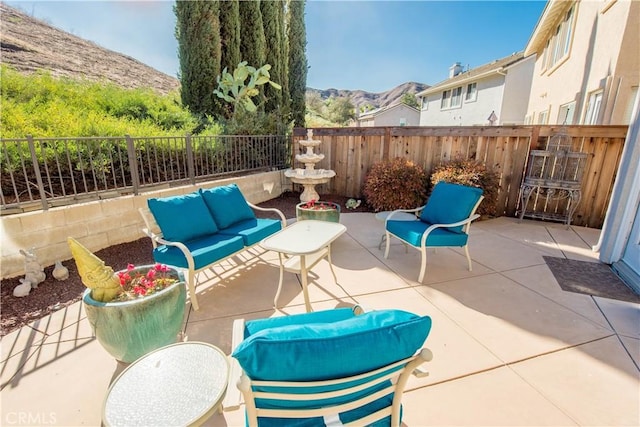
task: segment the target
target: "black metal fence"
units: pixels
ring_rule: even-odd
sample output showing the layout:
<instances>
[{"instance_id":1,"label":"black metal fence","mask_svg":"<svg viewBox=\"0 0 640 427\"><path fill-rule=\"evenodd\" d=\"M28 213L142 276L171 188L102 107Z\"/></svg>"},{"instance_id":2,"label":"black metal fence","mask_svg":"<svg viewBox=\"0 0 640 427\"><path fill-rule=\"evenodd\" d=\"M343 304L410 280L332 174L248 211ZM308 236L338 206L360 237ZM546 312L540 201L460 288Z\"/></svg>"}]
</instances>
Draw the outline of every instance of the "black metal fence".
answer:
<instances>
[{"instance_id":1,"label":"black metal fence","mask_svg":"<svg viewBox=\"0 0 640 427\"><path fill-rule=\"evenodd\" d=\"M22 139L1 139L0 182L2 187L0 208L3 215L64 205L90 200L114 197L126 194L138 194L142 190L162 186L182 185L229 175L285 168L290 156L290 141L286 135L216 136L186 136L171 137L129 137L35 138L30 136Z\"/></svg>"}]
</instances>

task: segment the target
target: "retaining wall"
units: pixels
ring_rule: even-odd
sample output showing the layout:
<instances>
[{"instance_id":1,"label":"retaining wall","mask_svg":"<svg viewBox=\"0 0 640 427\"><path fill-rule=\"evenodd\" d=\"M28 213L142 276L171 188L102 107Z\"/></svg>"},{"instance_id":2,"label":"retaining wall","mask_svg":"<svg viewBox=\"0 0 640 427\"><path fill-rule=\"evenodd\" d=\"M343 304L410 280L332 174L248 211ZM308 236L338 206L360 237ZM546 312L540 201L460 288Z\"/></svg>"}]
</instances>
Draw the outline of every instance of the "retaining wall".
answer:
<instances>
[{"instance_id":1,"label":"retaining wall","mask_svg":"<svg viewBox=\"0 0 640 427\"><path fill-rule=\"evenodd\" d=\"M282 195L284 185L289 185L281 170L250 175L163 189L146 193L55 208L45 211L39 211L0 217L1 250L0 269L2 279L24 274L24 257L18 250L32 248L43 266L51 266L58 260L64 261L72 258L67 243L67 237L73 237L90 250L94 252L107 247L137 240L145 236L141 230L145 225L137 208L147 207L147 199L151 198L172 196L189 193L201 188L211 188L236 182L248 201L258 204Z\"/></svg>"}]
</instances>

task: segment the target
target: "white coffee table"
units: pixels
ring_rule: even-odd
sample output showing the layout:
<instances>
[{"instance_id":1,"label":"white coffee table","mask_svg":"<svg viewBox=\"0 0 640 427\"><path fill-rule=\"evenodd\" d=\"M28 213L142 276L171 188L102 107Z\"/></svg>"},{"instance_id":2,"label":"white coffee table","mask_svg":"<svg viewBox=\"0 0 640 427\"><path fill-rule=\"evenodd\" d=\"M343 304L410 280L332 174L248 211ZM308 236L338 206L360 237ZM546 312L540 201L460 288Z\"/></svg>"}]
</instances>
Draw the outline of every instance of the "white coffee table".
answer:
<instances>
[{"instance_id":1,"label":"white coffee table","mask_svg":"<svg viewBox=\"0 0 640 427\"><path fill-rule=\"evenodd\" d=\"M103 405L103 425L108 426L172 426L199 425L211 416L220 407L227 388L229 369L228 357L215 346L201 342L182 342L160 348L142 357L130 365L114 380L109 389Z\"/></svg>"},{"instance_id":2,"label":"white coffee table","mask_svg":"<svg viewBox=\"0 0 640 427\"><path fill-rule=\"evenodd\" d=\"M414 213L403 212L399 212L394 214L392 218L393 220L404 221L414 221L418 219ZM386 222L387 218L394 211L383 211L376 213L375 218L382 222ZM380 251L382 246L386 239L386 231L382 236L378 248Z\"/></svg>"},{"instance_id":3,"label":"white coffee table","mask_svg":"<svg viewBox=\"0 0 640 427\"><path fill-rule=\"evenodd\" d=\"M301 275L303 293L306 311L311 313L312 309L309 301L308 288L308 271L322 259L327 258L336 283L337 279L331 261L331 243L346 231L346 227L341 224L332 222L312 220L297 221L271 236L264 239L260 244L265 249L278 252L280 264L280 275L278 289L274 301L274 307L277 307L277 301L281 292L284 271L292 272ZM287 259L283 261L283 255L290 255Z\"/></svg>"}]
</instances>

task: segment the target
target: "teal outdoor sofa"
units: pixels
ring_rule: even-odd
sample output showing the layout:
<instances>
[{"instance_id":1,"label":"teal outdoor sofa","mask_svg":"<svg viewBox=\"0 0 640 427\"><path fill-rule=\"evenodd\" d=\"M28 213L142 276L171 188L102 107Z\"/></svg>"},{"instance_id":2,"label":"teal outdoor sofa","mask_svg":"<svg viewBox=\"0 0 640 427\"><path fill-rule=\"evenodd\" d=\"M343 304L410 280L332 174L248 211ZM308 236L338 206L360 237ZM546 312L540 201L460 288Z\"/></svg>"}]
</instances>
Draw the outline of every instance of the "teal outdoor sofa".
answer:
<instances>
[{"instance_id":1,"label":"teal outdoor sofa","mask_svg":"<svg viewBox=\"0 0 640 427\"><path fill-rule=\"evenodd\" d=\"M236 381L244 399L248 426L270 427L290 425L301 426L348 425L361 426L401 426L401 401L405 385L410 375L426 376L427 372L419 369L419 365L432 359L432 352L423 346L431 330L432 322L430 317L393 309L379 310L363 313L360 306L253 320L236 319L233 326L232 362L230 379L225 406L229 409L240 406L240 398L235 396L236 389L231 382Z\"/></svg>"},{"instance_id":2,"label":"teal outdoor sofa","mask_svg":"<svg viewBox=\"0 0 640 427\"><path fill-rule=\"evenodd\" d=\"M203 189L183 195L163 198L153 198L148 200L148 208L139 208L146 226L142 231L151 238L153 245L153 257L156 262L187 270L187 285L191 302L195 310L199 309L195 290L197 273L257 244L263 239L277 232L286 226L286 218L280 210L273 208L261 208L248 202L236 184L207 189ZM257 218L253 210L270 212L276 215L281 219Z\"/></svg>"}]
</instances>

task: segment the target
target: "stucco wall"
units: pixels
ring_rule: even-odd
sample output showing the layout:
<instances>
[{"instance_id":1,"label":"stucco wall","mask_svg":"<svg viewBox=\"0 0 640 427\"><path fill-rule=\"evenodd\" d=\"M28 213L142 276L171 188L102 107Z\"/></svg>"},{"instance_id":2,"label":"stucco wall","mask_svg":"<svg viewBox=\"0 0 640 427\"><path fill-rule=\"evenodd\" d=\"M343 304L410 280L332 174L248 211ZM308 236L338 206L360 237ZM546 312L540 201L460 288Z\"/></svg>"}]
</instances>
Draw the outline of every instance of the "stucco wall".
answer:
<instances>
[{"instance_id":1,"label":"stucco wall","mask_svg":"<svg viewBox=\"0 0 640 427\"><path fill-rule=\"evenodd\" d=\"M501 123L501 110L505 77L499 74L494 74L480 80L471 80L465 83L461 83L462 88L462 98L461 106L443 110L439 109L441 104L442 90L435 94L428 95L428 104L427 109L422 109L420 113L420 126L461 126L488 125L488 118L493 110L498 117L498 124ZM477 82L477 98L473 101L465 101L464 97L467 84Z\"/></svg>"},{"instance_id":2,"label":"stucco wall","mask_svg":"<svg viewBox=\"0 0 640 427\"><path fill-rule=\"evenodd\" d=\"M145 236L141 230L144 224L138 211L138 207L146 207L148 198L164 197L189 193L201 188L210 188L233 183L238 185L248 201L257 204L279 196L283 191L283 184L288 184L281 171L270 172L201 183L186 186L163 189L134 196L127 196L50 209L46 211L39 211L0 217L0 228L2 245L0 270L2 279L24 274L24 258L18 250L32 248L43 266L53 265L55 261L71 259L71 254L66 241L69 236L74 237L89 249L95 251L114 245L136 240Z\"/></svg>"},{"instance_id":3,"label":"stucco wall","mask_svg":"<svg viewBox=\"0 0 640 427\"><path fill-rule=\"evenodd\" d=\"M522 125L526 114L530 93L531 82L535 66L535 54L520 61L508 68L504 86L504 93L499 121L500 125Z\"/></svg>"},{"instance_id":4,"label":"stucco wall","mask_svg":"<svg viewBox=\"0 0 640 427\"><path fill-rule=\"evenodd\" d=\"M607 10L605 2L581 1L576 4L576 17L569 55L548 70L543 70L544 55L540 51L537 57L527 115L532 117L535 124L540 111L548 110L548 124L558 124L559 106L576 101L573 124L583 123L586 106L590 94L598 89L604 91L598 124L623 124L622 119L631 101L630 92L633 85L637 86L639 78L637 70L638 56L638 18L630 15L630 9L638 10L637 2L620 1L612 2ZM621 57L629 58L621 61ZM623 37L626 41L623 45Z\"/></svg>"}]
</instances>

